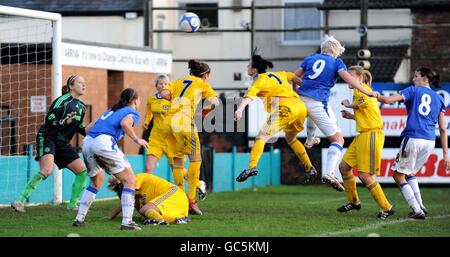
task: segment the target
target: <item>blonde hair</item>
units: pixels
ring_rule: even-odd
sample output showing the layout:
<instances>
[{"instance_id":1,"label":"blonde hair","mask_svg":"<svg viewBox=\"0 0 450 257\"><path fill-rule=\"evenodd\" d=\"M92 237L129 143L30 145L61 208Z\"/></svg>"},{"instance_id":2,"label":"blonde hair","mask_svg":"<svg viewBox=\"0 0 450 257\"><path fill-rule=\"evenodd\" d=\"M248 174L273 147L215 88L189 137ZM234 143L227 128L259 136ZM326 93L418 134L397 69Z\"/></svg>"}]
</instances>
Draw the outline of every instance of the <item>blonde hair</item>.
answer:
<instances>
[{"instance_id":1,"label":"blonde hair","mask_svg":"<svg viewBox=\"0 0 450 257\"><path fill-rule=\"evenodd\" d=\"M363 82L371 87L372 81L372 76L370 72L371 71L365 70L364 69L363 78Z\"/></svg>"},{"instance_id":2,"label":"blonde hair","mask_svg":"<svg viewBox=\"0 0 450 257\"><path fill-rule=\"evenodd\" d=\"M165 78L168 78L166 79L170 80L169 76L165 74L160 74L157 76L156 77L154 82L156 87L161 81L162 80Z\"/></svg>"},{"instance_id":3,"label":"blonde hair","mask_svg":"<svg viewBox=\"0 0 450 257\"><path fill-rule=\"evenodd\" d=\"M367 70L360 66L352 66L348 68L350 70L348 71L353 71L355 72L357 76L362 77L363 81L363 83L367 84L367 85L371 86L372 82L372 77L371 73Z\"/></svg>"},{"instance_id":4,"label":"blonde hair","mask_svg":"<svg viewBox=\"0 0 450 257\"><path fill-rule=\"evenodd\" d=\"M343 54L345 50L345 49L338 40L333 37L335 36L331 36L325 35L325 36L320 46L321 50L321 53L326 53L331 54L336 57L337 57Z\"/></svg>"}]
</instances>

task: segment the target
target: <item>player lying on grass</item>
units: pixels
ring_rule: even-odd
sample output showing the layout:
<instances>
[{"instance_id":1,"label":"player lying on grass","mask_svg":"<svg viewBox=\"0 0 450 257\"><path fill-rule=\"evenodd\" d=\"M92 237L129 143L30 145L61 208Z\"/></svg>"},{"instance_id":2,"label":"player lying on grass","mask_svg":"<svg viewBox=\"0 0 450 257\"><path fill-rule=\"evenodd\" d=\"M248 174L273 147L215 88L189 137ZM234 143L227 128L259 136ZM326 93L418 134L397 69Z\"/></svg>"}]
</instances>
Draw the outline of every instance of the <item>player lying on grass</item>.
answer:
<instances>
[{"instance_id":1,"label":"player lying on grass","mask_svg":"<svg viewBox=\"0 0 450 257\"><path fill-rule=\"evenodd\" d=\"M53 101L48 112L45 117L45 122L40 129L36 137L37 155L35 159L39 161L40 171L31 178L20 195L10 206L17 212L25 212L24 203L38 186L51 175L54 163L60 169L67 168L73 172L76 176L72 187L72 191L70 201L67 207L68 210L77 209L77 204L84 189L88 178L85 165L77 152L69 143L75 133L86 134L83 122L85 111L85 105L79 98L86 93L86 86L84 78L78 75L73 75L68 78L66 85L62 89L62 95Z\"/></svg>"},{"instance_id":2,"label":"player lying on grass","mask_svg":"<svg viewBox=\"0 0 450 257\"><path fill-rule=\"evenodd\" d=\"M104 181L104 171L120 180L124 186L121 196L121 202L123 214L121 230L140 230L141 228L132 220L134 208L136 179L130 164L123 153L117 145L117 143L125 134L134 140L135 143L146 148L149 146L146 141L137 137L133 129L134 125L138 124L140 114L136 111L140 104L140 99L137 91L131 87L123 90L120 96L120 100L110 109L103 113L103 115L93 123L89 124L87 131L87 135L83 142L83 153L88 170L88 174L91 179L91 183L86 189L81 199L78 213L73 223L73 226L80 227L85 225L85 218L89 209Z\"/></svg>"},{"instance_id":3,"label":"player lying on grass","mask_svg":"<svg viewBox=\"0 0 450 257\"><path fill-rule=\"evenodd\" d=\"M330 93L336 82L339 76L346 82L363 93L370 96L377 96L376 92L369 92L362 87L357 80L347 72L347 68L341 58L338 58L345 50L337 39L331 36L326 35L320 46L321 50L321 54L314 54L304 59L295 73L297 77L302 78L302 85L296 90L308 110L307 138L305 145L309 148L320 141L313 136L317 125L322 132L328 139L331 143L327 153L327 160L325 164L325 169L322 170L322 180L330 185L335 189L343 192L344 188L335 176L335 171L341 157L344 141L343 137L332 108L330 108L329 99Z\"/></svg>"},{"instance_id":4,"label":"player lying on grass","mask_svg":"<svg viewBox=\"0 0 450 257\"><path fill-rule=\"evenodd\" d=\"M342 101L342 105L353 110L353 114L346 110L342 110L342 117L349 119L354 119L356 122L356 128L359 133L353 140L345 154L339 166L340 171L344 181L345 192L349 202L336 210L340 212L346 212L354 209L359 210L361 206L356 187L356 179L352 172L352 168L357 167L358 171L358 176L363 184L369 191L373 198L381 209L376 217L384 219L394 214L395 211L393 207L388 201L380 185L372 176L380 174L380 169L382 153L385 137L383 131L383 123L377 99L369 97L355 89L353 89L353 99L352 103L346 99ZM353 66L349 68L349 73L358 80L365 89L370 93L372 78L371 73L359 66ZM349 85L350 90L354 87Z\"/></svg>"},{"instance_id":5,"label":"player lying on grass","mask_svg":"<svg viewBox=\"0 0 450 257\"><path fill-rule=\"evenodd\" d=\"M136 174L135 203L135 207L144 218L144 225L152 224L156 225L177 224L187 223L188 219L187 219L189 207L188 200L184 190L158 176L146 173ZM109 179L109 189L117 193L120 199L123 189L123 184L113 177ZM119 205L114 211L110 218L113 219L121 212L121 206Z\"/></svg>"},{"instance_id":6,"label":"player lying on grass","mask_svg":"<svg viewBox=\"0 0 450 257\"><path fill-rule=\"evenodd\" d=\"M253 83L249 88L241 103L235 113L235 120L239 121L246 106L257 97L263 98L266 110L269 114L269 116L258 134L250 154L250 159L248 167L235 180L241 183L251 176L254 176L258 174L257 164L263 153L265 144L281 131L285 131L285 139L291 148L304 166L309 177L318 175L315 168L312 165L305 148L301 142L296 138L297 134L304 129L304 122L307 115L307 110L305 105L291 88L290 82L295 79L294 73L282 71L278 72L267 72L267 68L273 68L272 62L265 60L260 55L254 54L248 65L248 75L253 77Z\"/></svg>"},{"instance_id":7,"label":"player lying on grass","mask_svg":"<svg viewBox=\"0 0 450 257\"><path fill-rule=\"evenodd\" d=\"M178 183L183 183L183 173L185 156L189 155L190 163L188 169L188 189L189 209L192 214L203 215L196 199L196 191L201 185L199 178L202 158L201 157L200 142L194 118L197 106L202 99L208 100L211 104L210 106L203 108L209 111L213 109L220 104L216 93L208 82L210 78L210 74L211 70L208 64L193 60L189 60L188 64L189 72L189 76L179 79L172 83L160 93L164 98L171 99L171 105L165 122L167 129L166 140L169 147L169 157L174 157L174 164L173 173L177 178ZM184 188L183 184L179 187Z\"/></svg>"},{"instance_id":8,"label":"player lying on grass","mask_svg":"<svg viewBox=\"0 0 450 257\"><path fill-rule=\"evenodd\" d=\"M443 98L434 91L431 86L435 88L439 87L440 75L428 67L422 67L415 70L413 81L414 86L410 86L396 94L389 96L379 96L378 101L387 104L404 101L408 115L405 129L400 133L403 139L398 153L392 168L394 172L393 177L399 187L404 198L412 210L408 217L415 219L424 219L428 212L423 203L418 183L415 174L424 164L434 149L435 145L435 129L438 122L444 162L443 164L446 171L450 171L450 158L448 154L448 139L445 118L446 107Z\"/></svg>"},{"instance_id":9,"label":"player lying on grass","mask_svg":"<svg viewBox=\"0 0 450 257\"><path fill-rule=\"evenodd\" d=\"M166 141L167 128L164 124L164 120L166 119L170 105L170 101L162 97L160 93L169 85L170 81L168 76L163 74L164 75L158 75L155 80L155 86L157 90L156 94L149 97L146 106L147 112L144 125L145 130L153 120L153 124L150 135L148 139L149 147L147 150L146 163L146 173L153 174L155 168L159 160L163 154L167 157L173 172L173 158L169 157L167 139ZM183 168L182 173L179 173L179 170L173 173L174 175L175 184L184 190L184 179L187 179L187 171ZM198 188L199 198L203 201L206 197L206 185L204 181L199 180L200 184Z\"/></svg>"}]
</instances>

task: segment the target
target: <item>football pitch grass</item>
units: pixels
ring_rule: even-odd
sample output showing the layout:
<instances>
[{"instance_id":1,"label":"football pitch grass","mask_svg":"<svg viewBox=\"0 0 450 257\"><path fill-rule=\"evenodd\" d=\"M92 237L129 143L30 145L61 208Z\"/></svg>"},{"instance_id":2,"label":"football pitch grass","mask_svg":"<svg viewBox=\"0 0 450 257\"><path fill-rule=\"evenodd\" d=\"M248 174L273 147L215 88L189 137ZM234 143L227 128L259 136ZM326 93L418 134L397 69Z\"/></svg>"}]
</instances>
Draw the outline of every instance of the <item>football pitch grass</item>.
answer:
<instances>
[{"instance_id":1,"label":"football pitch grass","mask_svg":"<svg viewBox=\"0 0 450 257\"><path fill-rule=\"evenodd\" d=\"M200 206L204 213L203 217L191 215L189 224L162 226L144 226L142 231L119 231L121 216L112 221L104 218L109 215L117 204L119 200L98 201L93 203L86 219L87 226L80 228L72 227L72 222L77 212L65 210L65 204L58 206L49 205L31 206L26 208L27 213L16 213L10 207L0 208L0 236L65 237L72 233L76 233L82 237L198 237L285 237L324 236L341 237L354 236L365 237L374 232L382 237L417 237L450 236L450 187L422 187L422 196L429 213L426 220L412 220L407 218L409 208L396 187L383 187L389 200L395 207L397 213L386 220L376 219L378 208L365 187L357 186L362 205L362 210L339 214L336 209L346 202L345 194L338 192L325 185L285 185L274 187L267 187L223 193L210 193L205 201L200 202ZM142 219L136 211L134 221L141 223Z\"/></svg>"}]
</instances>

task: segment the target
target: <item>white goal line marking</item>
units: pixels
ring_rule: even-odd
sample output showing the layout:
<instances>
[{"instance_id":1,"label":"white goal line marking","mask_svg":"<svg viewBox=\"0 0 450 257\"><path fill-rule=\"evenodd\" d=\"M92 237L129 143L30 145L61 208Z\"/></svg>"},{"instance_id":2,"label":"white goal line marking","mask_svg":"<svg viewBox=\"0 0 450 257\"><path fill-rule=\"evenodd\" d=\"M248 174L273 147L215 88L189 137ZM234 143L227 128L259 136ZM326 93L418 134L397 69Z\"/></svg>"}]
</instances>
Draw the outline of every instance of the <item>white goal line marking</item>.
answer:
<instances>
[{"instance_id":1,"label":"white goal line marking","mask_svg":"<svg viewBox=\"0 0 450 257\"><path fill-rule=\"evenodd\" d=\"M381 227L386 225L390 225L402 223L409 221L418 221L413 219L408 218L404 218L402 219L394 220L390 221L380 222L375 223L366 225L365 226L353 229L345 230L330 232L322 233L324 234L313 235L310 237L321 237L334 236L342 234L353 233L360 232L368 230L377 229ZM441 215L437 216L427 217L427 219L441 219L450 218L450 215Z\"/></svg>"}]
</instances>

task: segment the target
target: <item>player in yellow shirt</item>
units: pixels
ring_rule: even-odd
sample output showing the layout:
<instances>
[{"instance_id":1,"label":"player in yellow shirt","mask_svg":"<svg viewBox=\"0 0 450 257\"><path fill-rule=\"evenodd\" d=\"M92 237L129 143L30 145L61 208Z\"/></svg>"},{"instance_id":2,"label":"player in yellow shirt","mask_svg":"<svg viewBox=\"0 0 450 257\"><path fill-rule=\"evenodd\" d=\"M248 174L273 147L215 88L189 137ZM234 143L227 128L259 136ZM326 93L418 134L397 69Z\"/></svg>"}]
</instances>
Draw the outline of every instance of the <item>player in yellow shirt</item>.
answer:
<instances>
[{"instance_id":1,"label":"player in yellow shirt","mask_svg":"<svg viewBox=\"0 0 450 257\"><path fill-rule=\"evenodd\" d=\"M151 131L148 141L149 145L147 149L146 166L146 173L153 174L157 163L164 153L167 157L172 170L173 170L173 158L169 157L167 141L165 137L167 133L167 126L164 125L164 120L167 116L170 106L170 101L162 97L160 93L164 89L169 85L170 81L169 77L164 74L156 76L155 82L155 86L158 92L154 95L149 97L146 106L147 112L144 123L144 128L147 129L151 121L153 121L153 125ZM182 178L187 180L187 170L183 168L183 177L175 176L174 179L175 184L183 190L183 180L177 181ZM203 200L206 198L206 185L204 181L200 180L200 185L198 189L200 199Z\"/></svg>"},{"instance_id":2,"label":"player in yellow shirt","mask_svg":"<svg viewBox=\"0 0 450 257\"><path fill-rule=\"evenodd\" d=\"M145 218L144 225L151 224L181 224L187 222L188 210L188 200L184 191L175 185L157 176L146 173L141 173L136 175L135 200L135 207ZM109 180L109 189L117 193L119 197L123 188L123 184L112 176ZM121 206L117 207L109 219L113 219L121 212Z\"/></svg>"},{"instance_id":3,"label":"player in yellow shirt","mask_svg":"<svg viewBox=\"0 0 450 257\"><path fill-rule=\"evenodd\" d=\"M258 134L250 154L250 159L248 167L235 180L241 182L245 181L248 177L258 175L257 164L264 150L265 144L279 132L284 130L286 141L299 159L305 167L309 178L318 175L315 169L312 165L305 148L301 142L296 138L297 134L304 129L304 122L307 115L307 110L305 104L291 88L290 82L294 80L298 83L294 73L282 71L278 72L265 72L269 68L273 68L272 62L265 60L260 55L254 54L248 66L248 75L254 77L254 82L249 88L240 105L235 113L235 120L237 121L241 119L244 109L254 98L259 97L263 99L266 111L270 114L262 128Z\"/></svg>"},{"instance_id":4,"label":"player in yellow shirt","mask_svg":"<svg viewBox=\"0 0 450 257\"><path fill-rule=\"evenodd\" d=\"M146 173L153 174L154 170L159 159L164 155L168 156L168 147L165 139L164 120L166 118L170 105L170 101L163 98L160 94L161 91L167 87L170 82L168 75L158 75L155 80L155 86L157 90L157 93L149 97L146 106L147 112L144 123L144 128L147 129L151 121L153 121L153 126L148 140L149 148L147 148L146 169ZM172 167L173 164L173 160L169 157L169 162ZM177 181L174 182L178 185Z\"/></svg>"},{"instance_id":5,"label":"player in yellow shirt","mask_svg":"<svg viewBox=\"0 0 450 257\"><path fill-rule=\"evenodd\" d=\"M356 187L356 179L352 172L352 167L357 167L358 171L358 176L381 209L377 217L384 219L394 214L395 211L393 207L388 201L381 187L372 175L379 175L380 171L381 157L385 139L383 131L383 123L378 102L375 98L371 98L355 89L353 89L353 103L346 99L341 102L346 107L354 110L354 115L346 110L342 110L342 117L349 119L354 119L359 133L354 139L345 154L339 166L344 182L345 193L349 202L336 210L339 212L347 212L354 209L359 210L361 206ZM350 74L360 81L362 86L369 92L372 90L370 86L372 79L370 72L365 70L359 66L353 66L349 68Z\"/></svg>"},{"instance_id":6,"label":"player in yellow shirt","mask_svg":"<svg viewBox=\"0 0 450 257\"><path fill-rule=\"evenodd\" d=\"M190 163L188 169L188 195L190 211L195 214L202 215L202 211L199 209L196 197L196 189L201 186L199 179L200 174L201 160L200 143L194 117L197 105L202 99L206 99L212 104L204 109L205 111L213 109L220 104L216 93L208 82L210 75L210 68L206 63L202 63L195 60L189 60L188 66L190 71L190 75L171 83L166 89L161 92L161 95L167 99L171 99L171 104L168 115L165 121L167 128L166 140L169 147L169 157L174 157L174 166L173 171L174 177L179 177L177 181L182 181L182 177L183 165L185 156L189 155Z\"/></svg>"}]
</instances>

